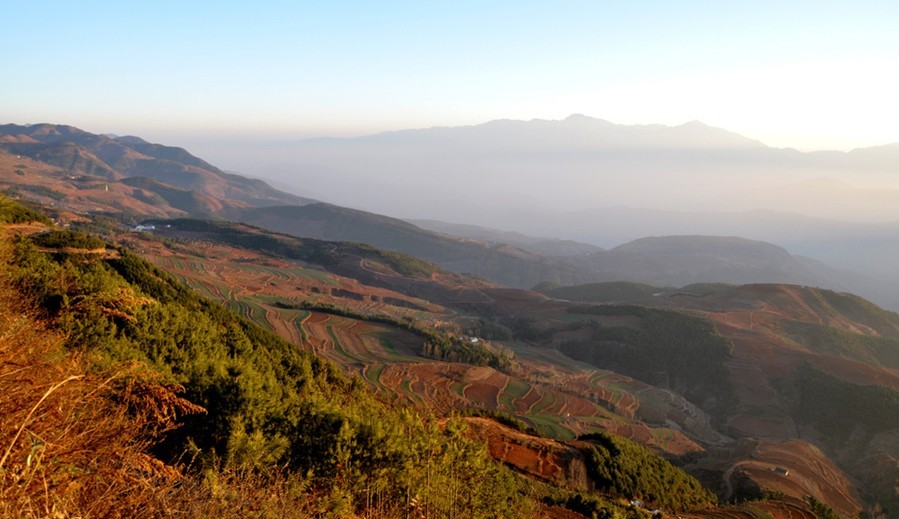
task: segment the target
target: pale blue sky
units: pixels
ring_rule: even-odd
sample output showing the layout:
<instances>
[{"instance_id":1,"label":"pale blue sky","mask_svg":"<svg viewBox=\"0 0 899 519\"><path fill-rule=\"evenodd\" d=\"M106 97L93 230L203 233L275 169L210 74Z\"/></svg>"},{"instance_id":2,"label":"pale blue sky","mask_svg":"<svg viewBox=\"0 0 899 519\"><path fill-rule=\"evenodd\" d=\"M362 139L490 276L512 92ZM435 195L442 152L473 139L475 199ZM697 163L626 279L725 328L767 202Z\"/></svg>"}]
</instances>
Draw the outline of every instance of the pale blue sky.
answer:
<instances>
[{"instance_id":1,"label":"pale blue sky","mask_svg":"<svg viewBox=\"0 0 899 519\"><path fill-rule=\"evenodd\" d=\"M0 1L0 122L52 122L72 124L91 131L140 135L167 143L186 135L285 137L356 135L400 128L481 123L493 119L559 119L576 112L625 124L677 124L696 119L779 146L841 149L899 141L899 2L831 1L680 2L670 1L571 1L249 2L203 1L153 2L49 1Z\"/></svg>"}]
</instances>

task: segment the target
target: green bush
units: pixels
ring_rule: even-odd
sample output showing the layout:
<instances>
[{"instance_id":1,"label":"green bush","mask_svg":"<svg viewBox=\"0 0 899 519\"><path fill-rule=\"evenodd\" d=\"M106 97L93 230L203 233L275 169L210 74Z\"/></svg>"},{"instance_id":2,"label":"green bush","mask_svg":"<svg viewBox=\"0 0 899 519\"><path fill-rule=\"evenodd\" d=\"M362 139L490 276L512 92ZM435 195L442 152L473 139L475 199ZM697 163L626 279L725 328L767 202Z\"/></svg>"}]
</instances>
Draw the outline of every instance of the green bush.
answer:
<instances>
[{"instance_id":1,"label":"green bush","mask_svg":"<svg viewBox=\"0 0 899 519\"><path fill-rule=\"evenodd\" d=\"M805 500L815 515L820 519L838 519L841 517L832 508L814 497L814 496L809 495L805 496Z\"/></svg>"},{"instance_id":2,"label":"green bush","mask_svg":"<svg viewBox=\"0 0 899 519\"><path fill-rule=\"evenodd\" d=\"M709 507L717 502L717 498L695 479L644 447L626 439L604 433L597 433L582 436L578 439L588 441L593 445L585 451L588 471L598 488L617 495L638 498L656 506L674 510L691 511Z\"/></svg>"},{"instance_id":3,"label":"green bush","mask_svg":"<svg viewBox=\"0 0 899 519\"><path fill-rule=\"evenodd\" d=\"M103 240L79 231L63 230L59 231L52 231L35 236L32 239L35 244L41 247L57 249L70 248L74 249L97 250L106 248L106 244Z\"/></svg>"},{"instance_id":4,"label":"green bush","mask_svg":"<svg viewBox=\"0 0 899 519\"><path fill-rule=\"evenodd\" d=\"M899 392L883 386L855 384L835 378L808 365L804 365L798 369L790 380L781 380L778 385L781 392L787 395L793 417L799 424L815 426L819 430L828 432L829 437L839 445L848 441L854 432L858 431L869 437L877 433L896 427L896 418L899 414Z\"/></svg>"},{"instance_id":5,"label":"green bush","mask_svg":"<svg viewBox=\"0 0 899 519\"><path fill-rule=\"evenodd\" d=\"M0 223L16 223L39 222L47 224L51 223L49 219L39 212L11 199L4 195L0 194Z\"/></svg>"}]
</instances>

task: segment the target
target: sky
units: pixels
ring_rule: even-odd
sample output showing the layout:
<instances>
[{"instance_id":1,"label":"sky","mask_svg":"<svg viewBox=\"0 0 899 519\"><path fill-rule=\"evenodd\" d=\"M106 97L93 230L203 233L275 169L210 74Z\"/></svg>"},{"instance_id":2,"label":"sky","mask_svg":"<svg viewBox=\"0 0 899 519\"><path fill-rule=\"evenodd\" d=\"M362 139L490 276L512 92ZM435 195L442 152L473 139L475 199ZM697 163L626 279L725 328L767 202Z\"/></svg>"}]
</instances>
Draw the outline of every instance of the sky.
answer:
<instances>
[{"instance_id":1,"label":"sky","mask_svg":"<svg viewBox=\"0 0 899 519\"><path fill-rule=\"evenodd\" d=\"M0 68L0 123L66 123L97 133L130 134L177 146L182 139L288 139L321 136L355 136L397 129L478 124L495 119L561 119L577 112L621 124L679 124L696 119L777 146L804 150L853 148L899 142L899 1L602 1L459 0L451 1L258 1L0 1Z\"/></svg>"}]
</instances>

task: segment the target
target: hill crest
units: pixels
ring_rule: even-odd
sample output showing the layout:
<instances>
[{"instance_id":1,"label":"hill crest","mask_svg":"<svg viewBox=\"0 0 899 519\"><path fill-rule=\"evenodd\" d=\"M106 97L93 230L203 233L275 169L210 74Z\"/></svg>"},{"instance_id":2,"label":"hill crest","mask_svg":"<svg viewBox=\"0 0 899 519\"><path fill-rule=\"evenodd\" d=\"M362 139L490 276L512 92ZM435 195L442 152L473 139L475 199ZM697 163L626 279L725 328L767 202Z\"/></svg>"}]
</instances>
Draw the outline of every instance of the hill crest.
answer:
<instances>
[{"instance_id":1,"label":"hill crest","mask_svg":"<svg viewBox=\"0 0 899 519\"><path fill-rule=\"evenodd\" d=\"M93 134L71 126L42 123L25 126L12 124L0 125L0 149L19 157L27 157L57 168L55 175L60 181L73 180L80 176L86 176L86 180L118 181L130 177L147 177L176 188L190 190L218 199L208 210L212 211L231 205L233 201L252 206L307 203L311 200L276 190L262 181L227 173L181 148L150 143L138 137L113 137ZM16 179L16 183L29 183L27 176Z\"/></svg>"}]
</instances>

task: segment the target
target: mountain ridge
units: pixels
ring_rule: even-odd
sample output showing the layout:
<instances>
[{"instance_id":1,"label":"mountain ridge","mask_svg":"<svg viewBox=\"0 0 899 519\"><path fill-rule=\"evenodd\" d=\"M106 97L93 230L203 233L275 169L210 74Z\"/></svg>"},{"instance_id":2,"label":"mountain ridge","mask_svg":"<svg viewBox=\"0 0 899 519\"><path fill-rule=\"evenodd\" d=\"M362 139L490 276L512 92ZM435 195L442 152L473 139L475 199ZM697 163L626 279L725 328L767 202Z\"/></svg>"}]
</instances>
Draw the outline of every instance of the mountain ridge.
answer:
<instances>
[{"instance_id":1,"label":"mountain ridge","mask_svg":"<svg viewBox=\"0 0 899 519\"><path fill-rule=\"evenodd\" d=\"M85 174L115 181L131 177L144 176L183 189L191 189L221 199L233 199L252 205L305 203L310 200L271 188L265 182L227 173L181 148L150 143L138 137L130 136L110 138L104 135L96 135L71 126L43 123L26 126L11 124L0 125L0 148L17 155L30 157L61 168L69 174Z\"/></svg>"},{"instance_id":2,"label":"mountain ridge","mask_svg":"<svg viewBox=\"0 0 899 519\"><path fill-rule=\"evenodd\" d=\"M899 146L890 144L848 151L809 152L765 146L742 136L734 137L741 146L727 145L729 132L696 122L675 126L649 125L630 127L578 116L564 120L499 121L467 126L415 129L323 141L313 139L255 145L250 141L228 149L229 167L293 184L298 189L308 189L330 203L417 220L427 219L505 229L531 235L544 235L609 246L609 241L591 240L586 232L572 233L579 225L571 211L593 212L598 208L619 206L710 214L761 210L803 214L815 218L864 222L899 221L899 189L893 173L899 158ZM594 226L594 235L609 235L619 226L618 243L643 236L678 233L658 230L627 232L634 227L625 219L609 226ZM577 126L600 126L617 135L605 140L588 130L578 133ZM744 227L706 233L745 235ZM746 237L787 245L773 235ZM847 187L813 183L814 179L843 182ZM690 137L692 130L706 132L700 137ZM377 193L376 198L355 193ZM708 131L722 139L708 137Z\"/></svg>"},{"instance_id":3,"label":"mountain ridge","mask_svg":"<svg viewBox=\"0 0 899 519\"><path fill-rule=\"evenodd\" d=\"M532 145L543 143L561 144L557 135L562 134L569 140L579 132L588 131L591 135L573 141L579 146L594 146L599 148L626 145L635 149L650 147L677 147L689 143L698 148L713 147L758 148L767 147L760 142L729 131L694 120L679 125L641 124L626 125L613 123L606 120L578 114L573 114L562 120L536 119L526 120L498 119L476 124L460 126L442 126L397 130L356 137L334 139L338 141L350 141L356 139L368 142L389 141L406 137L425 139L432 137L465 137L466 132L472 134L471 141L465 139L455 142L471 145L477 144L479 139L493 131L500 130L512 133L512 137L523 140ZM625 137L616 137L615 132L624 133ZM296 144L301 144L306 140L299 140Z\"/></svg>"},{"instance_id":4,"label":"mountain ridge","mask_svg":"<svg viewBox=\"0 0 899 519\"><path fill-rule=\"evenodd\" d=\"M561 241L518 243L529 239L512 235L497 240L485 235L469 241L433 233L386 216L334 206L312 204L312 200L276 191L262 181L224 172L181 148L153 144L134 136L112 138L88 133L70 126L43 124L28 126L0 125L0 137L6 137L0 148L8 153L18 150L39 161L48 160L55 169L31 172L9 154L10 171L6 186L62 209L129 214L135 223L145 218L196 216L242 220L285 233L314 238L368 242L377 246L424 257L456 272L470 272L513 287L528 288L545 281L566 285L592 282L626 280L674 286L701 281L732 282L784 281L854 290L892 308L898 307L890 297L889 286L866 281L857 276L837 276L833 269L818 265L789 266L791 274L775 269L776 277L749 277L702 279L699 274L692 278L650 277L633 271L633 264L619 253L608 254L584 244ZM581 220L592 230L604 232L620 226L595 226L591 220L614 220L633 223L637 218L592 216L589 211ZM665 272L666 266L656 261L651 270ZM553 235L545 229L533 229L538 234ZM821 281L826 278L842 280L833 284ZM25 190L21 183L35 184ZM578 227L572 224L568 230L576 232ZM803 250L806 256L818 256Z\"/></svg>"}]
</instances>

